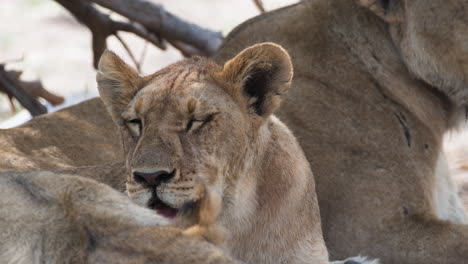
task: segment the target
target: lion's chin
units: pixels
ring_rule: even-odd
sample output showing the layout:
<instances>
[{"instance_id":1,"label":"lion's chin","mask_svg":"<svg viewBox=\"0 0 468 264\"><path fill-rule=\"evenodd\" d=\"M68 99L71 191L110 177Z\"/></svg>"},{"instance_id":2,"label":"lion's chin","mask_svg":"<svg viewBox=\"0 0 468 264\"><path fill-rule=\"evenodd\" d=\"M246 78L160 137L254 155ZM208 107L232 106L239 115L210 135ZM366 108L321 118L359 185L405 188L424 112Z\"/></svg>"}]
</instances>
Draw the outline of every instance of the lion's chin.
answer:
<instances>
[{"instance_id":1,"label":"lion's chin","mask_svg":"<svg viewBox=\"0 0 468 264\"><path fill-rule=\"evenodd\" d=\"M149 203L148 207L155 210L157 214L167 218L171 219L175 218L179 210L171 207L162 201L155 195L151 200Z\"/></svg>"}]
</instances>

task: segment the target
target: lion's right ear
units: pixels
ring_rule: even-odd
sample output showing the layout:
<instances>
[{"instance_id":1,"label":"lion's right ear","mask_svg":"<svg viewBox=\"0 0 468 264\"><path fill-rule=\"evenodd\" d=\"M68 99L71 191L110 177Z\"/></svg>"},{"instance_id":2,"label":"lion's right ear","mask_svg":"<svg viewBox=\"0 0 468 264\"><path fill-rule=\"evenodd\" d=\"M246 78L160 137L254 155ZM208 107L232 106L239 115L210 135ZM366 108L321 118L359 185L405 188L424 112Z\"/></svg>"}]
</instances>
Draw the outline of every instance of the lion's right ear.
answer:
<instances>
[{"instance_id":1,"label":"lion's right ear","mask_svg":"<svg viewBox=\"0 0 468 264\"><path fill-rule=\"evenodd\" d=\"M98 88L101 98L114 121L118 123L122 112L143 85L143 80L135 70L128 65L113 52L106 50L102 55L99 61L96 79L98 84Z\"/></svg>"}]
</instances>

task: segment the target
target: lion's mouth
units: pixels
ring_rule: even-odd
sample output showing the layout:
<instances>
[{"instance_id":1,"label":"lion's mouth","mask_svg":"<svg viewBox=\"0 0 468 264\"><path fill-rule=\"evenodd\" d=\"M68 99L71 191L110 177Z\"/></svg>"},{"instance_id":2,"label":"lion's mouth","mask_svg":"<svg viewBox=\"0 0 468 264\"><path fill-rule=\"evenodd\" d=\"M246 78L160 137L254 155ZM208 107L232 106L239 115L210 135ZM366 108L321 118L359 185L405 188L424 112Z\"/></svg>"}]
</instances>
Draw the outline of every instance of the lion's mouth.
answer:
<instances>
[{"instance_id":1,"label":"lion's mouth","mask_svg":"<svg viewBox=\"0 0 468 264\"><path fill-rule=\"evenodd\" d=\"M158 198L158 196L154 192L152 196L152 197L148 204L148 208L155 210L157 214L161 215L167 218L171 219L175 218L179 210L171 207Z\"/></svg>"}]
</instances>

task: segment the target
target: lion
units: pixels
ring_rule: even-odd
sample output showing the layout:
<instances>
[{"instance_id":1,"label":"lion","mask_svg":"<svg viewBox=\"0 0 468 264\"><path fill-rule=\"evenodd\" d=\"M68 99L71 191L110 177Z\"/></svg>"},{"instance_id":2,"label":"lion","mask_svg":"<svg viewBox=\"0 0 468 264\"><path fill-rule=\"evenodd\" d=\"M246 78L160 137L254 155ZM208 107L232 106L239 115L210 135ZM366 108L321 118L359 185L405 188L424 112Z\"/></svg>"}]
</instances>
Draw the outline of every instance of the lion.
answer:
<instances>
[{"instance_id":1,"label":"lion","mask_svg":"<svg viewBox=\"0 0 468 264\"><path fill-rule=\"evenodd\" d=\"M0 129L0 171L20 170L24 171L38 169L46 170L46 169L69 168L84 166L95 166L107 163L116 163L123 160L123 154L120 144L120 136L100 99L95 98L56 112L37 117L18 127L10 129Z\"/></svg>"},{"instance_id":2,"label":"lion","mask_svg":"<svg viewBox=\"0 0 468 264\"><path fill-rule=\"evenodd\" d=\"M151 208L158 214L169 219L175 218L190 198L196 185L195 179L201 174L209 175L206 180L222 197L222 210L218 221L226 230L225 248L236 258L247 263L328 263L328 253L323 240L313 175L308 162L293 135L283 123L273 115L290 87L293 73L290 57L284 49L274 43L262 43L243 50L221 66L203 58L196 57L173 64L153 74L142 77L114 53L107 50L102 56L98 66L97 80L99 92L103 102L121 133L127 168L126 193L137 204ZM359 258L353 258L335 263L377 263Z\"/></svg>"},{"instance_id":3,"label":"lion","mask_svg":"<svg viewBox=\"0 0 468 264\"><path fill-rule=\"evenodd\" d=\"M295 71L294 87L284 101L277 115L297 136L314 172L325 241L332 258L343 257L358 251L367 256L380 258L383 263L465 263L468 258L468 233L467 218L448 170L442 147L443 134L459 126L468 117L468 2L464 0L316 0L307 1L256 17L240 25L230 33L214 59L221 64L246 47L266 41L275 42L283 46L291 55Z\"/></svg>"},{"instance_id":4,"label":"lion","mask_svg":"<svg viewBox=\"0 0 468 264\"><path fill-rule=\"evenodd\" d=\"M467 117L467 43L466 0L348 0L315 0L301 2L295 5L261 15L242 24L229 34L214 60L222 64L243 49L256 43L272 41L280 44L290 53L295 70L294 86L276 113L292 130L297 136L314 172L324 236L331 258L338 259L357 252L379 258L385 263L463 263L468 256L466 215L456 194L456 188L449 176L442 147L442 135L458 126ZM71 136L55 133L53 137L44 136L41 140L68 147ZM106 149L92 149L91 136L79 142L96 156ZM102 127L94 136L115 135L115 128ZM81 116L83 120L109 115L104 111ZM80 137L86 130L76 126L73 137ZM60 129L62 124L48 126L49 131ZM87 157L75 161L86 165ZM115 140L110 148L120 145L120 141ZM35 152L24 153L36 159ZM98 98L88 103L101 104ZM27 140L35 141L29 134ZM42 120L33 121L37 126Z\"/></svg>"},{"instance_id":5,"label":"lion","mask_svg":"<svg viewBox=\"0 0 468 264\"><path fill-rule=\"evenodd\" d=\"M199 206L186 207L186 212L192 212L197 218L196 224L185 230L169 226L169 220L146 208L140 207L132 202L123 194L101 183L75 175L71 175L42 171L43 172L4 173L0 175L0 188L2 195L0 203L0 263L145 263L222 263L231 264L240 263L214 244L222 244L223 236L215 221L220 211L221 197L214 191L198 182L198 188L191 200Z\"/></svg>"}]
</instances>

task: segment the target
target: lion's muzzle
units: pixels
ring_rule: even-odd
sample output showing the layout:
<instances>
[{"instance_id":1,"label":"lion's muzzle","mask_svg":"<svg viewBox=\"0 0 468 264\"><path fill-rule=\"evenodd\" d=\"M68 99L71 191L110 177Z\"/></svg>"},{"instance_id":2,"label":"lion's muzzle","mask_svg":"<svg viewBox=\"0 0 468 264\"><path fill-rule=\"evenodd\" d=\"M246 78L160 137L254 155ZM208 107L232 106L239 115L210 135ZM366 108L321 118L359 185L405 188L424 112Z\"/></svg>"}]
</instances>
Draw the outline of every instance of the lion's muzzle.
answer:
<instances>
[{"instance_id":1,"label":"lion's muzzle","mask_svg":"<svg viewBox=\"0 0 468 264\"><path fill-rule=\"evenodd\" d=\"M171 171L164 169L139 169L141 170L134 169L132 174L135 181L136 182L150 189L152 194L150 199L148 203L148 207L152 208L159 214L168 218L174 218L178 212L178 209L175 208L162 201L158 196L156 191L161 184L169 181L174 178L176 172L176 168Z\"/></svg>"},{"instance_id":2,"label":"lion's muzzle","mask_svg":"<svg viewBox=\"0 0 468 264\"><path fill-rule=\"evenodd\" d=\"M166 182L173 178L175 175L176 171L175 169L170 172L164 169L156 169L152 171L147 170L143 171L141 171L133 170L133 174L134 180L138 183L149 186L150 187L155 188L161 184L162 182Z\"/></svg>"}]
</instances>

